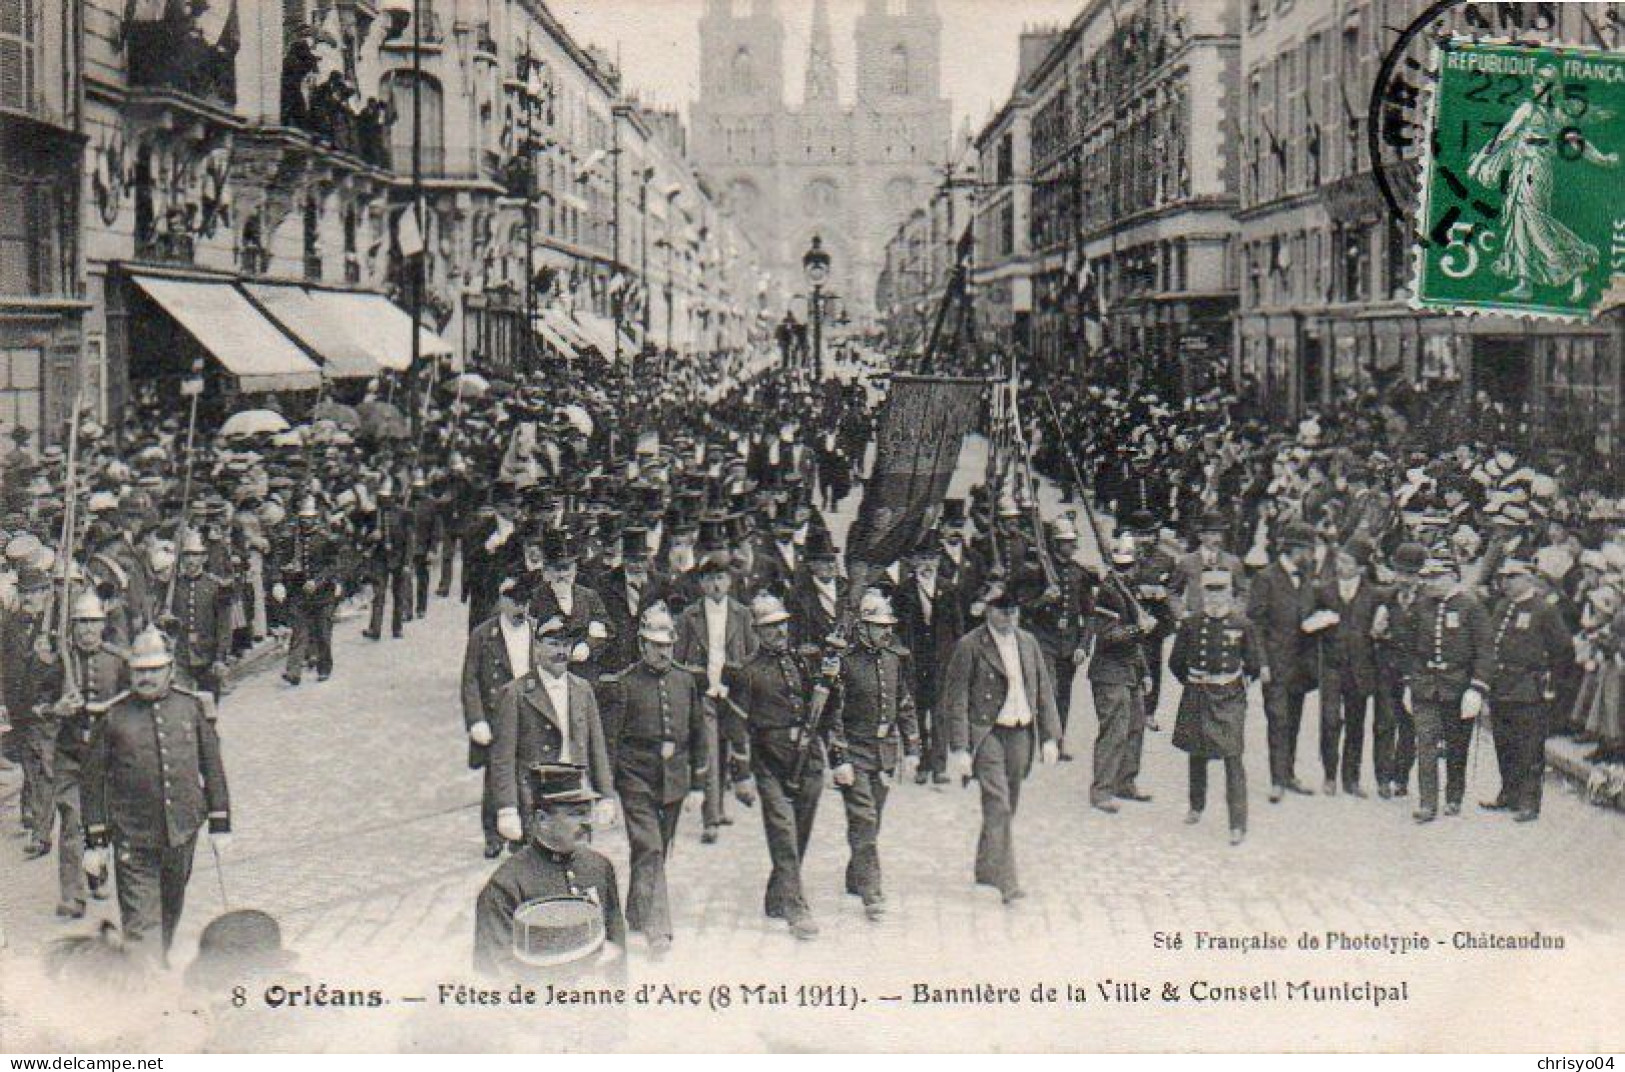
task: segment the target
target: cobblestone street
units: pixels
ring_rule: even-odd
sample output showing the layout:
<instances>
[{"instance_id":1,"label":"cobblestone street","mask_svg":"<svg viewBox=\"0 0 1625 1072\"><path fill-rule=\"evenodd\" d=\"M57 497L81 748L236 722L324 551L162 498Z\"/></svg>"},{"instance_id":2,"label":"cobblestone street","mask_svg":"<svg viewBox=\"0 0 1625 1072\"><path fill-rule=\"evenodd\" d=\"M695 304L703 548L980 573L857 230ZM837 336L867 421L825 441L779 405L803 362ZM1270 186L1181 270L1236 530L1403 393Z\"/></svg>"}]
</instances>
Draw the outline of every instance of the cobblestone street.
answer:
<instances>
[{"instance_id":1,"label":"cobblestone street","mask_svg":"<svg viewBox=\"0 0 1625 1072\"><path fill-rule=\"evenodd\" d=\"M1168 1023L1159 1044L1174 1048L1214 1030L1265 1030L1281 1045L1316 1046L1397 1029L1416 1032L1395 1045L1447 1045L1463 1037L1447 1015L1450 958L1505 958L1516 1017L1503 1023L1509 1041L1535 1042L1518 1025L1535 1025L1547 1001L1573 1019L1575 1004L1606 997L1538 987L1549 963L1568 978L1619 956L1625 903L1625 824L1552 780L1543 821L1524 827L1477 810L1422 830L1409 821L1409 802L1298 797L1273 807L1263 797L1263 721L1256 703L1248 720L1253 832L1241 849L1226 844L1220 777L1204 825L1185 827L1185 761L1171 745L1172 697L1164 693L1161 733L1147 734L1142 787L1156 799L1109 817L1086 806L1094 714L1083 686L1075 694L1070 745L1079 761L1036 771L1018 817L1018 841L1029 899L1013 910L969 881L978 816L975 789L899 786L888 807L881 847L892 911L882 924L866 923L857 900L840 893L846 847L839 795L824 795L805 878L823 936L803 945L759 911L768 865L758 814L732 803L734 822L716 846L701 846L697 798L690 797L671 870L677 948L658 964L633 940L633 979L896 982L868 999L904 995L909 984L1117 978L1124 965L1173 978L1318 965L1323 977L1395 979L1428 957L1427 991L1397 1019L1354 1008L1340 1022L1352 1035L1293 1034L1292 1018L1233 1006L1198 1010ZM466 612L454 601L437 601L402 641L367 642L354 618L338 625L334 680L290 690L273 671L258 674L227 698L220 724L233 797L236 838L217 875L210 849L201 845L175 961L189 962L199 929L223 907L258 906L278 916L305 972L338 986L394 978L408 995L468 977L474 896L492 867L480 857L477 775L466 770L456 691ZM1190 951L1195 930L1237 933L1361 932L1427 936L1437 947L1405 958L1376 953L1319 959L1296 951L1220 959ZM14 954L29 955L54 936L86 927L53 922L54 861L22 862L21 841L6 837L0 908ZM861 1043L859 1036L831 1040L829 1012L708 1022L704 1046L795 1047ZM884 1046L1020 1045L1026 1008L992 1023L979 1011L945 1033L942 1016L916 1037L906 1014L885 1018ZM1565 937L1567 951L1547 954L1458 953L1448 950L1454 931L1538 931ZM1077 1019L1080 1042L1112 1049L1110 1023L1149 1029L1149 1014L1129 1008ZM634 1023L631 1042L683 1046L682 1014ZM1495 766L1488 737L1476 744L1468 802L1494 792ZM1317 771L1313 708L1300 741L1300 770ZM598 835L625 879L625 834L619 827ZM1184 951L1159 953L1152 945L1154 932L1183 931ZM15 826L16 771L1 780L9 830ZM981 472L980 443L970 444L961 476ZM1493 995L1471 994L1480 1014L1502 1008ZM372 1020L366 1030L417 1030L408 1023ZM880 1020L851 1020L852 1031L877 1033ZM116 918L112 902L100 902L93 912Z\"/></svg>"}]
</instances>

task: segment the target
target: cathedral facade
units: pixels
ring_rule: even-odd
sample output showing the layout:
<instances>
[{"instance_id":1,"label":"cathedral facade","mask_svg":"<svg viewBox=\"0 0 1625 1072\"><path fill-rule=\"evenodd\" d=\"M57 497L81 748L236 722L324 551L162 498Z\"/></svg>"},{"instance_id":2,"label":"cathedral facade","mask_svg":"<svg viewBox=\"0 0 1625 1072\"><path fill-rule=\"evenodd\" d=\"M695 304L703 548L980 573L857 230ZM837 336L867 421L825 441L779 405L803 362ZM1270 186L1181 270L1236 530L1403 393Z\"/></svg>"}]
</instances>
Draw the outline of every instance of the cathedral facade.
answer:
<instances>
[{"instance_id":1,"label":"cathedral facade","mask_svg":"<svg viewBox=\"0 0 1625 1072\"><path fill-rule=\"evenodd\" d=\"M884 261L885 243L900 221L928 198L929 191L941 181L950 146L950 103L940 93L941 23L932 0L868 0L856 23L854 93L850 104L841 103L826 0L815 0L801 107L790 109L785 100L785 27L778 0L709 0L701 24L701 91L690 118L694 157L742 228L751 235L770 274L778 305L807 290L800 260L816 234L833 259L827 288L853 320L866 323L874 316L875 285ZM803 317L804 300L788 304Z\"/></svg>"}]
</instances>

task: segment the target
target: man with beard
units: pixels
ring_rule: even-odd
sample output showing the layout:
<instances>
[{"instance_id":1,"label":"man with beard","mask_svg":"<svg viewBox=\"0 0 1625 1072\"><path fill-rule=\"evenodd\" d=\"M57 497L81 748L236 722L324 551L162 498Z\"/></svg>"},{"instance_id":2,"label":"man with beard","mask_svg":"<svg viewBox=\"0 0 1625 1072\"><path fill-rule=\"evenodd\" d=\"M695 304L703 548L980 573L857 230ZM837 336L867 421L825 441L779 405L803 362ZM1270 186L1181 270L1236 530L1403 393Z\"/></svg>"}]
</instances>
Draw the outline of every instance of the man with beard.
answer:
<instances>
[{"instance_id":1,"label":"man with beard","mask_svg":"<svg viewBox=\"0 0 1625 1072\"><path fill-rule=\"evenodd\" d=\"M528 614L528 591L524 580L511 576L500 581L498 592L498 613L479 626L469 635L461 676L461 700L468 745L468 767L483 771L481 817L486 859L500 855L506 843L496 829L496 799L488 751L493 741L498 699L503 688L531 671L532 627Z\"/></svg>"},{"instance_id":2,"label":"man with beard","mask_svg":"<svg viewBox=\"0 0 1625 1072\"><path fill-rule=\"evenodd\" d=\"M634 525L623 529L620 534L621 548L620 565L606 574L600 594L609 618L612 643L606 648L602 661L606 671L621 671L636 662L640 654L638 623L643 612L664 596L657 579L651 575L647 529Z\"/></svg>"},{"instance_id":3,"label":"man with beard","mask_svg":"<svg viewBox=\"0 0 1625 1072\"><path fill-rule=\"evenodd\" d=\"M17 739L13 757L19 760L24 777L20 797L23 827L29 838L24 855L31 860L49 854L54 817L52 807L52 755L56 725L40 704L43 696L42 659L52 651L50 608L52 590L49 575L31 564L17 570L18 607L0 612L0 686L3 690L4 706L12 725L10 733Z\"/></svg>"},{"instance_id":4,"label":"man with beard","mask_svg":"<svg viewBox=\"0 0 1625 1072\"><path fill-rule=\"evenodd\" d=\"M957 641L965 632L963 603L957 587L941 568L941 543L936 531L927 531L910 554L908 573L898 591L896 602L900 639L912 656L912 687L922 735L922 760L915 779L918 784L946 784L947 736L939 713L938 690L941 674Z\"/></svg>"},{"instance_id":5,"label":"man with beard","mask_svg":"<svg viewBox=\"0 0 1625 1072\"><path fill-rule=\"evenodd\" d=\"M631 874L625 914L631 930L644 932L652 952L660 955L671 948L672 927L665 871L684 801L692 786L703 786L708 774L707 734L699 682L693 673L675 666L672 657L678 634L668 609L657 603L643 612L638 629L641 660L624 671L600 678L598 696L607 745L631 851Z\"/></svg>"},{"instance_id":6,"label":"man with beard","mask_svg":"<svg viewBox=\"0 0 1625 1072\"><path fill-rule=\"evenodd\" d=\"M175 670L178 686L211 694L217 703L222 691L226 660L231 648L231 589L205 570L207 551L201 532L189 528L184 535L179 570L172 601L163 623L175 643Z\"/></svg>"},{"instance_id":7,"label":"man with beard","mask_svg":"<svg viewBox=\"0 0 1625 1072\"><path fill-rule=\"evenodd\" d=\"M609 615L597 592L577 582L578 556L576 545L566 533L551 528L544 534L542 542L542 584L536 587L531 604L532 618L540 623L558 617L568 630L582 632L588 654L586 658L574 661L572 672L590 684L596 681L601 669L599 659L613 644Z\"/></svg>"},{"instance_id":8,"label":"man with beard","mask_svg":"<svg viewBox=\"0 0 1625 1072\"><path fill-rule=\"evenodd\" d=\"M847 580L839 575L837 562L838 552L829 531L819 525L811 529L803 552L804 564L797 576L787 602L797 634L794 639L798 643L821 644L834 632L837 624L847 610L845 604L848 597Z\"/></svg>"},{"instance_id":9,"label":"man with beard","mask_svg":"<svg viewBox=\"0 0 1625 1072\"><path fill-rule=\"evenodd\" d=\"M1249 594L1248 617L1252 622L1264 655L1261 673L1268 737L1271 780L1270 802L1279 803L1287 791L1308 796L1313 792L1296 778L1294 766L1306 694L1316 688L1315 641L1301 630L1311 606L1314 580L1311 574L1316 537L1313 528L1299 521L1286 526L1276 558L1254 579Z\"/></svg>"}]
</instances>

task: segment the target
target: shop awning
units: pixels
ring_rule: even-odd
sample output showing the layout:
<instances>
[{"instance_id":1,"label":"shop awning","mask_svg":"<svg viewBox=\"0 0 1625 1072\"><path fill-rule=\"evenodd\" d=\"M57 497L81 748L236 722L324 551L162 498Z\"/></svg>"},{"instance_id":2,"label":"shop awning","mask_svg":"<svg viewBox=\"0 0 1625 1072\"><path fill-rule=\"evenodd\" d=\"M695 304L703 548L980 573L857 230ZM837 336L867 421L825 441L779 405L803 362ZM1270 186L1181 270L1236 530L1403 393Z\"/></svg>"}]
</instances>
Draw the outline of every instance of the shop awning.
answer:
<instances>
[{"instance_id":1,"label":"shop awning","mask_svg":"<svg viewBox=\"0 0 1625 1072\"><path fill-rule=\"evenodd\" d=\"M261 283L242 284L249 296L282 330L300 342L320 360L328 377L335 380L372 378L378 375L381 366L371 353L359 343L329 304L319 302L306 290L298 286Z\"/></svg>"},{"instance_id":2,"label":"shop awning","mask_svg":"<svg viewBox=\"0 0 1625 1072\"><path fill-rule=\"evenodd\" d=\"M579 331L604 357L613 359L616 353L616 328L613 322L607 318L588 311L577 310L574 315Z\"/></svg>"},{"instance_id":3,"label":"shop awning","mask_svg":"<svg viewBox=\"0 0 1625 1072\"><path fill-rule=\"evenodd\" d=\"M563 334L553 327L543 315L539 315L532 319L535 332L550 346L568 359L573 359L578 356L575 346L565 338Z\"/></svg>"},{"instance_id":4,"label":"shop awning","mask_svg":"<svg viewBox=\"0 0 1625 1072\"><path fill-rule=\"evenodd\" d=\"M309 294L344 326L357 344L366 350L382 368L405 372L410 366L412 317L384 295L367 292L313 290ZM418 325L420 353L424 360L438 360L445 357L452 357L454 369L459 367L454 348L436 333Z\"/></svg>"},{"instance_id":5,"label":"shop awning","mask_svg":"<svg viewBox=\"0 0 1625 1072\"><path fill-rule=\"evenodd\" d=\"M570 343L571 348L577 351L590 348L596 349L598 344L586 335L577 321L563 308L554 306L543 311L542 317L548 326Z\"/></svg>"},{"instance_id":6,"label":"shop awning","mask_svg":"<svg viewBox=\"0 0 1625 1072\"><path fill-rule=\"evenodd\" d=\"M318 389L322 378L320 369L287 334L264 316L231 282L134 275L132 280L226 369L244 392Z\"/></svg>"}]
</instances>

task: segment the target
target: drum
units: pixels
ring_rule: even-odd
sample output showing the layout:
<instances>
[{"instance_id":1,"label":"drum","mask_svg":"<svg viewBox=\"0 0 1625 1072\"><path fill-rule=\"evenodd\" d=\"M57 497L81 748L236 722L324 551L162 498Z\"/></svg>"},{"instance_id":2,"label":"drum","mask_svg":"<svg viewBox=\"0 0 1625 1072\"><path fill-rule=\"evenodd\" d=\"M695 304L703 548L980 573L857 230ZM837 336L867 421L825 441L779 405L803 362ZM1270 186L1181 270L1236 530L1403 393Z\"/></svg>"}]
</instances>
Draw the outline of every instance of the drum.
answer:
<instances>
[{"instance_id":1,"label":"drum","mask_svg":"<svg viewBox=\"0 0 1625 1072\"><path fill-rule=\"evenodd\" d=\"M577 897L559 897L527 902L516 909L513 921L513 948L516 959L526 964L537 967L553 967L583 960L597 953L603 945L606 937L602 909L593 900Z\"/></svg>"}]
</instances>

